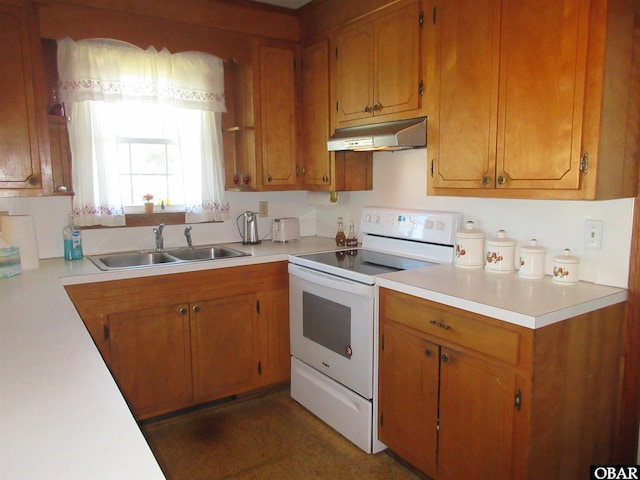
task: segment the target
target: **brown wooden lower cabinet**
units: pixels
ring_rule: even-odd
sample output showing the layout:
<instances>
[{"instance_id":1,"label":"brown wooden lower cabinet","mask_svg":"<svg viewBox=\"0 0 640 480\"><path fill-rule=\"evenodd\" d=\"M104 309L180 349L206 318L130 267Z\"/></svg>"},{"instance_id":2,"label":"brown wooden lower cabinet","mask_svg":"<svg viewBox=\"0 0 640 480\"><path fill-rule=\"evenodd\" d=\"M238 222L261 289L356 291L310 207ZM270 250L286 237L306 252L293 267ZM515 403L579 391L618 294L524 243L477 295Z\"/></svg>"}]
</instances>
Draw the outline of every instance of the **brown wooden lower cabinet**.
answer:
<instances>
[{"instance_id":1,"label":"brown wooden lower cabinet","mask_svg":"<svg viewBox=\"0 0 640 480\"><path fill-rule=\"evenodd\" d=\"M69 286L65 287L137 419L143 419L198 404L250 391L289 380L289 330L287 261L263 264Z\"/></svg>"},{"instance_id":2,"label":"brown wooden lower cabinet","mask_svg":"<svg viewBox=\"0 0 640 480\"><path fill-rule=\"evenodd\" d=\"M380 295L379 439L398 455L434 479L555 479L560 480L589 478L589 465L613 463L614 428L620 390L621 342L625 304L615 305L534 330L453 308L381 287Z\"/></svg>"}]
</instances>

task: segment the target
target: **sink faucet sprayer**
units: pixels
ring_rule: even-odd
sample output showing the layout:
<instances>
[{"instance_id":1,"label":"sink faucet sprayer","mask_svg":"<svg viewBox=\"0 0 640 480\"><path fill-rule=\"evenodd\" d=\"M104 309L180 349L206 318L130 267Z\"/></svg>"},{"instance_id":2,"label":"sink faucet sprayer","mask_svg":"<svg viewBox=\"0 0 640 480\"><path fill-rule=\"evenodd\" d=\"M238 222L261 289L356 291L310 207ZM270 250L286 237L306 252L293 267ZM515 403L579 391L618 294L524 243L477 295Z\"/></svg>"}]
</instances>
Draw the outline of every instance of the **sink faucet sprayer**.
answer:
<instances>
[{"instance_id":1,"label":"sink faucet sprayer","mask_svg":"<svg viewBox=\"0 0 640 480\"><path fill-rule=\"evenodd\" d=\"M153 231L155 234L156 251L158 251L158 252L163 250L163 230L166 224L162 223L157 227L153 227Z\"/></svg>"},{"instance_id":2,"label":"sink faucet sprayer","mask_svg":"<svg viewBox=\"0 0 640 480\"><path fill-rule=\"evenodd\" d=\"M186 227L184 231L184 234L186 238L188 248L191 249L193 248L191 236L192 225L191 227L190 225Z\"/></svg>"}]
</instances>

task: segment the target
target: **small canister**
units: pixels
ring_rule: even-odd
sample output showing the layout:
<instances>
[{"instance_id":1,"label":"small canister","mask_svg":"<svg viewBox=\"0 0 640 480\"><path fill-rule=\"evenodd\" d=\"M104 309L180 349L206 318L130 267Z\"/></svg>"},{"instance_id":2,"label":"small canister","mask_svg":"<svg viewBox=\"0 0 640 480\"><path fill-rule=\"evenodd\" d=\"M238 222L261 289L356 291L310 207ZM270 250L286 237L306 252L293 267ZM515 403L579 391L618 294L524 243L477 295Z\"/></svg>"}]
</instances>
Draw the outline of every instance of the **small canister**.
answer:
<instances>
[{"instance_id":1,"label":"small canister","mask_svg":"<svg viewBox=\"0 0 640 480\"><path fill-rule=\"evenodd\" d=\"M497 238L487 240L486 245L486 250L485 259L486 263L485 268L488 271L506 273L515 271L515 255L516 241L512 239L507 238L505 230L499 230L497 234Z\"/></svg>"},{"instance_id":2,"label":"small canister","mask_svg":"<svg viewBox=\"0 0 640 480\"><path fill-rule=\"evenodd\" d=\"M538 245L537 239L531 239L529 245L520 247L519 270L519 274L521 277L534 279L544 278L545 274L545 265L546 249Z\"/></svg>"},{"instance_id":3,"label":"small canister","mask_svg":"<svg viewBox=\"0 0 640 480\"><path fill-rule=\"evenodd\" d=\"M480 268L484 267L484 251L485 235L482 231L475 229L475 225L473 221L466 221L464 229L456 231L455 242L454 265L465 268Z\"/></svg>"},{"instance_id":4,"label":"small canister","mask_svg":"<svg viewBox=\"0 0 640 480\"><path fill-rule=\"evenodd\" d=\"M580 260L578 257L571 255L571 249L564 249L563 253L554 257L553 262L553 281L557 283L566 284L576 284L579 280L579 266Z\"/></svg>"}]
</instances>

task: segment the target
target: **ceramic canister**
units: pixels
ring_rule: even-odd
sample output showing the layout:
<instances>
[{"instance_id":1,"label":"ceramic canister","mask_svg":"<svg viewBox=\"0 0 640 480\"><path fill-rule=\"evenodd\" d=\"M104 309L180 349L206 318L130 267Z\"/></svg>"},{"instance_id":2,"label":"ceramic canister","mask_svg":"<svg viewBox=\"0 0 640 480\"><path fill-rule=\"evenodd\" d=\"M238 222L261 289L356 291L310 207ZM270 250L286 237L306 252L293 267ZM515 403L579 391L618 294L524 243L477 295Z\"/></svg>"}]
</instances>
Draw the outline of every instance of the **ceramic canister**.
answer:
<instances>
[{"instance_id":1,"label":"ceramic canister","mask_svg":"<svg viewBox=\"0 0 640 480\"><path fill-rule=\"evenodd\" d=\"M485 268L487 271L508 273L515 271L515 257L516 241L512 239L507 238L505 230L499 230L497 234L497 238L488 239L486 243Z\"/></svg>"},{"instance_id":2,"label":"ceramic canister","mask_svg":"<svg viewBox=\"0 0 640 480\"><path fill-rule=\"evenodd\" d=\"M520 247L519 270L518 272L521 277L535 279L545 277L546 248L539 246L536 239L531 239L529 245Z\"/></svg>"},{"instance_id":3,"label":"ceramic canister","mask_svg":"<svg viewBox=\"0 0 640 480\"><path fill-rule=\"evenodd\" d=\"M484 251L485 235L482 231L475 229L475 225L473 221L466 221L464 229L457 231L455 237L454 265L466 268L480 268L484 267Z\"/></svg>"},{"instance_id":4,"label":"ceramic canister","mask_svg":"<svg viewBox=\"0 0 640 480\"><path fill-rule=\"evenodd\" d=\"M576 284L579 280L579 266L580 260L578 257L571 255L571 250L565 249L562 254L553 257L553 281L557 283L566 284Z\"/></svg>"}]
</instances>

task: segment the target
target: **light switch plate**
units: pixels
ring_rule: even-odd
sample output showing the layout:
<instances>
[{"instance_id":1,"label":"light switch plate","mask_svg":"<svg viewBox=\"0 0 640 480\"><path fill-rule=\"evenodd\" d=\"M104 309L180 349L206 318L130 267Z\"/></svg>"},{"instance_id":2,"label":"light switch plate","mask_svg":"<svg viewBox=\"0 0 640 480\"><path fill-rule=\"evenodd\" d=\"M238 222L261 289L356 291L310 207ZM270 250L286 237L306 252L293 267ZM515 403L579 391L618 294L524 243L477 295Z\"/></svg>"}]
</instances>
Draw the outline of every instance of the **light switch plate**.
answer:
<instances>
[{"instance_id":1,"label":"light switch plate","mask_svg":"<svg viewBox=\"0 0 640 480\"><path fill-rule=\"evenodd\" d=\"M603 226L603 220L596 220L588 219L585 223L585 248L590 249L597 250L601 250L602 246Z\"/></svg>"}]
</instances>

